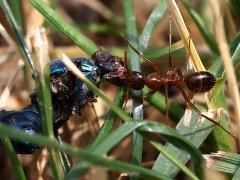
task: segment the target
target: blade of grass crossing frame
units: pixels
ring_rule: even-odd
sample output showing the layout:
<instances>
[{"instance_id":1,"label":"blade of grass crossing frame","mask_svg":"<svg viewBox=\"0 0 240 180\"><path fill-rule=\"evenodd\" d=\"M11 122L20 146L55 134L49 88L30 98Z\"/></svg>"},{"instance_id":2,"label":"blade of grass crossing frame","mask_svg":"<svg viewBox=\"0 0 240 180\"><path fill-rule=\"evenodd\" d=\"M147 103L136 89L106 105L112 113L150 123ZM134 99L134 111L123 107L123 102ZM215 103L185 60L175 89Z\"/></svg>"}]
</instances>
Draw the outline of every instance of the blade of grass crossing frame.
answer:
<instances>
[{"instance_id":1,"label":"blade of grass crossing frame","mask_svg":"<svg viewBox=\"0 0 240 180\"><path fill-rule=\"evenodd\" d=\"M169 52L169 46L165 46L167 47L158 48L160 47L155 48L151 48L147 49L144 51L144 55L153 61L156 59L158 59L165 56L168 56ZM172 55L174 52L178 53L176 52L181 52L184 47L184 45L182 41L181 40L177 42L172 44L171 46L172 50L171 48Z\"/></svg>"},{"instance_id":2,"label":"blade of grass crossing frame","mask_svg":"<svg viewBox=\"0 0 240 180\"><path fill-rule=\"evenodd\" d=\"M69 38L78 46L91 56L95 51L96 51L99 49L96 44L87 37L78 31L77 29L70 25L61 17L52 9L47 5L40 0L29 0L34 7L47 19L50 24L63 33Z\"/></svg>"},{"instance_id":3,"label":"blade of grass crossing frame","mask_svg":"<svg viewBox=\"0 0 240 180\"><path fill-rule=\"evenodd\" d=\"M167 0L160 0L159 2L150 15L142 32L139 38L139 50L140 52L144 52L146 49L148 45L148 43L151 37L152 32L155 27L160 20L163 16L167 8Z\"/></svg>"},{"instance_id":4,"label":"blade of grass crossing frame","mask_svg":"<svg viewBox=\"0 0 240 180\"><path fill-rule=\"evenodd\" d=\"M164 137L171 143L180 148L182 148L191 153L196 169L197 174L201 177L201 163L202 159L201 155L197 149L195 148L190 144L179 134L176 131L161 123L157 123L152 121L143 121L141 122L132 122L126 123L113 132L97 147L94 150L95 153L100 154L106 153L107 151L117 144L124 138L129 134L136 129L140 132L145 132L158 133L162 135ZM143 137L145 137L144 134Z\"/></svg>"},{"instance_id":5,"label":"blade of grass crossing frame","mask_svg":"<svg viewBox=\"0 0 240 180\"><path fill-rule=\"evenodd\" d=\"M19 25L19 30L23 31L22 30L23 25L22 10L21 1L19 0L15 0L10 2L11 8L17 24ZM24 83L24 87L28 90L30 91L30 89L29 78L27 76L28 72L27 65L26 62L23 68Z\"/></svg>"},{"instance_id":6,"label":"blade of grass crossing frame","mask_svg":"<svg viewBox=\"0 0 240 180\"><path fill-rule=\"evenodd\" d=\"M169 127L161 123L158 123L153 121L149 121L133 122L133 121L124 124L109 134L99 145L95 147L92 151L93 152L99 155L101 154L105 154L106 153L121 141L135 130L137 130L145 137L145 136L146 135L141 133L158 133L162 135L164 137L170 142L179 147L182 148L191 154L192 157L197 171L196 171L199 176L200 172L200 166L202 159L201 155L197 149L195 148L190 144L179 134L176 131ZM81 169L84 169L83 166L78 166L74 168L74 171L69 172L68 176L75 177L80 173ZM178 159L175 159L175 164L177 160ZM166 150L165 153L169 153ZM173 158L175 158L170 155L171 154L168 155L172 157ZM181 169L184 166L180 166Z\"/></svg>"},{"instance_id":7,"label":"blade of grass crossing frame","mask_svg":"<svg viewBox=\"0 0 240 180\"><path fill-rule=\"evenodd\" d=\"M202 144L211 131L213 127L210 122L206 121L205 120L202 124L201 121L198 115L194 112L193 112L190 123L189 127L186 127L183 122L184 120L183 118L181 119L176 128L179 133L185 136L185 138L197 148ZM158 172L168 175L166 176L175 177L180 170L177 166L172 163L169 159L162 154L160 154L154 164L152 168L154 170ZM186 152L176 147L169 143L168 142L165 146L171 153L175 155L178 160L185 164L189 159L189 154Z\"/></svg>"},{"instance_id":8,"label":"blade of grass crossing frame","mask_svg":"<svg viewBox=\"0 0 240 180\"><path fill-rule=\"evenodd\" d=\"M9 3L5 0L0 0L1 6L7 19L13 30L16 35L16 39L21 51L25 61L29 66L33 74L35 75L35 69L33 65L33 61L32 61L30 53L26 45L23 34L22 33L21 29L17 23L8 4Z\"/></svg>"},{"instance_id":9,"label":"blade of grass crossing frame","mask_svg":"<svg viewBox=\"0 0 240 180\"><path fill-rule=\"evenodd\" d=\"M110 111L104 123L97 136L91 144L89 148L89 150L92 150L106 138L112 129L115 121L116 121L117 117L115 113L112 111ZM122 87L118 92L115 98L114 103L115 106L122 107L124 98L123 99L124 92Z\"/></svg>"},{"instance_id":10,"label":"blade of grass crossing frame","mask_svg":"<svg viewBox=\"0 0 240 180\"><path fill-rule=\"evenodd\" d=\"M5 125L0 124L0 137L8 137L13 138L20 141L27 141L31 143L40 145L44 145L49 148L55 148L61 151L65 152L69 155L77 157L82 160L94 164L105 167L111 170L114 170L118 172L123 172L140 177L146 179L154 179L158 180L163 179L172 179L160 173L153 172L153 171L145 168L127 163L120 161L115 160L111 160L107 158L104 158L88 151L89 150L82 150L78 148L69 145L65 143L60 144L57 140L49 139L48 137L41 135L28 135L21 130L20 131Z\"/></svg>"},{"instance_id":11,"label":"blade of grass crossing frame","mask_svg":"<svg viewBox=\"0 0 240 180\"><path fill-rule=\"evenodd\" d=\"M201 121L201 117L200 119L195 112L192 116L191 121L191 123L188 128L183 125L183 119L181 119L177 126L177 129L179 133L184 134L195 147L199 147L203 142L211 131L213 129L211 128L206 129L206 127L210 127L211 123L205 120L203 124ZM176 166L171 163L165 156L160 154L157 159L153 167L153 169L159 172L163 173L172 177L175 177L179 170ZM170 150L176 155L178 159L185 163L189 160L189 157L187 153L180 150L176 148L169 144L165 146ZM232 56L233 61L236 63L234 67L238 67L237 66L240 62L240 51L238 47L240 47L240 45L234 47L237 48L233 50L235 56ZM213 70L218 71L218 68ZM222 66L218 66L219 69ZM236 57L236 61L234 61L235 59ZM214 63L218 63L218 60L217 62ZM216 91L218 91L217 88Z\"/></svg>"},{"instance_id":12,"label":"blade of grass crossing frame","mask_svg":"<svg viewBox=\"0 0 240 180\"><path fill-rule=\"evenodd\" d=\"M174 155L170 152L161 144L156 141L152 140L150 140L149 143L151 144L163 154L177 166L187 175L192 179L197 180L199 179L196 175L189 170L181 161L178 161L178 159L176 159Z\"/></svg>"},{"instance_id":13,"label":"blade of grass crossing frame","mask_svg":"<svg viewBox=\"0 0 240 180\"><path fill-rule=\"evenodd\" d=\"M67 174L71 169L71 165L66 153L64 152L59 152L59 157L61 162L61 166L62 164L64 174ZM61 142L62 144L62 140L60 136L58 135L57 134L57 138L60 144Z\"/></svg>"},{"instance_id":14,"label":"blade of grass crossing frame","mask_svg":"<svg viewBox=\"0 0 240 180\"><path fill-rule=\"evenodd\" d=\"M88 148L89 151L93 151L109 134L112 129L113 125L117 118L117 115L112 111L110 111L100 131L97 136L93 141ZM80 161L70 170L72 171L68 174L75 174L75 176L77 175L78 177L83 175L84 174L91 168L91 164L87 162L81 161ZM123 97L124 93L123 89L121 88L118 92L115 98L114 103L115 106L122 107L124 99Z\"/></svg>"},{"instance_id":15,"label":"blade of grass crossing frame","mask_svg":"<svg viewBox=\"0 0 240 180\"><path fill-rule=\"evenodd\" d=\"M192 8L190 3L189 0L184 0L182 1L188 11L188 12L197 26L203 37L209 47L214 53L219 55L219 52L217 44L213 34L211 33L207 27L208 27L203 20L196 11Z\"/></svg>"},{"instance_id":16,"label":"blade of grass crossing frame","mask_svg":"<svg viewBox=\"0 0 240 180\"><path fill-rule=\"evenodd\" d=\"M124 14L125 22L127 37L128 40L133 46L138 47L137 29L136 24L136 19L134 14L134 10L133 1L131 0L124 0L123 3ZM143 142L143 138L138 133L134 131L133 133L132 146L132 163L137 165L141 164L142 158ZM133 120L138 121L142 121L143 119L143 100L138 98L137 98L133 98L133 109L132 113L133 117ZM133 71L137 71L141 72L140 64L140 60L137 54L130 48L128 48L128 53L129 51L131 70ZM138 91L133 91L133 93L134 97L142 97L142 90L136 90ZM131 179L136 179L133 177L131 177Z\"/></svg>"},{"instance_id":17,"label":"blade of grass crossing frame","mask_svg":"<svg viewBox=\"0 0 240 180\"><path fill-rule=\"evenodd\" d=\"M15 173L15 178L21 180L26 180L26 178L23 168L20 163L13 147L11 142L9 138L3 137L5 138L1 138L3 146L4 146L4 150L5 149L10 161Z\"/></svg>"}]
</instances>

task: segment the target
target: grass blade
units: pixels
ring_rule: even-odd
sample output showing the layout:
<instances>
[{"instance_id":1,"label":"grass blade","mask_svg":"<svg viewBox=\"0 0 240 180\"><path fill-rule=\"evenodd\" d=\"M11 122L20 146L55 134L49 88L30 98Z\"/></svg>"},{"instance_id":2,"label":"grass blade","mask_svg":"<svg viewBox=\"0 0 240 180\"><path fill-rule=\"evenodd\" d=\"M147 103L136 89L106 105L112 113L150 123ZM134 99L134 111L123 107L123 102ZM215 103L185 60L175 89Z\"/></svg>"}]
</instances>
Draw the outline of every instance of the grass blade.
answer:
<instances>
[{"instance_id":1,"label":"grass blade","mask_svg":"<svg viewBox=\"0 0 240 180\"><path fill-rule=\"evenodd\" d=\"M21 180L26 180L26 178L23 168L20 163L13 147L11 142L9 138L5 137L0 139L2 140L2 143L5 149L10 161L15 173L15 178Z\"/></svg>"},{"instance_id":2,"label":"grass blade","mask_svg":"<svg viewBox=\"0 0 240 180\"><path fill-rule=\"evenodd\" d=\"M198 115L194 112L193 112L191 120L189 127L184 126L184 118L181 119L178 124L176 128L179 133L184 135L187 140L193 145L197 148L202 144L211 131L213 127L208 121L201 122ZM174 177L179 172L179 168L175 165L166 157L162 154L160 154L154 164L152 169L158 172L160 172L169 176ZM176 147L169 143L168 143L164 146L175 155L178 160L186 164L189 159L189 154L186 152Z\"/></svg>"},{"instance_id":3,"label":"grass blade","mask_svg":"<svg viewBox=\"0 0 240 180\"><path fill-rule=\"evenodd\" d=\"M150 143L163 154L171 161L177 166L187 175L192 179L197 180L199 179L196 175L189 170L182 162L175 158L175 156L171 153L161 144L153 140L150 140L149 143Z\"/></svg>"},{"instance_id":4,"label":"grass blade","mask_svg":"<svg viewBox=\"0 0 240 180\"><path fill-rule=\"evenodd\" d=\"M137 31L136 20L134 13L134 9L133 2L132 0L124 0L123 3L124 14L125 22L127 37L128 41L135 47L138 47ZM141 164L142 159L143 143L143 139L137 132L133 132L132 147L132 163L137 165ZM142 121L143 119L143 100L138 98L134 98L133 101L133 109L132 113L134 122L135 121ZM129 46L128 50L130 58L130 65L132 71L136 71L141 72L140 61L139 57ZM134 90L133 92L133 96L136 97L141 97L142 95L142 90ZM132 178L130 179L134 179L136 178Z\"/></svg>"},{"instance_id":5,"label":"grass blade","mask_svg":"<svg viewBox=\"0 0 240 180\"><path fill-rule=\"evenodd\" d=\"M165 112L166 110L165 100L165 96L162 94L158 92L155 93L155 94L146 98L147 101L153 106L161 112ZM175 103L171 101L169 103L169 117L174 120L178 120L182 117L184 113L184 109L178 104ZM144 88L143 91L145 96L149 91L149 89L148 88Z\"/></svg>"},{"instance_id":6,"label":"grass blade","mask_svg":"<svg viewBox=\"0 0 240 180\"><path fill-rule=\"evenodd\" d=\"M47 5L42 2L42 0L29 0L31 3L48 21L52 25L57 29L62 32L69 38L78 46L91 56L95 51L97 51L99 48L95 45L96 44L92 41L87 37L81 33L75 28L70 25L61 17L55 13L56 12Z\"/></svg>"},{"instance_id":7,"label":"grass blade","mask_svg":"<svg viewBox=\"0 0 240 180\"><path fill-rule=\"evenodd\" d=\"M155 58L156 59L159 59L161 57L168 56L169 52L169 46L165 46L167 47L158 48L160 47L154 48L150 48L144 51L144 55L150 59L152 59L153 62ZM172 47L171 52L173 56L175 52L178 53L176 52L181 52L184 47L184 45L182 41L181 40L177 42L172 44L171 47L171 49Z\"/></svg>"},{"instance_id":8,"label":"grass blade","mask_svg":"<svg viewBox=\"0 0 240 180\"><path fill-rule=\"evenodd\" d=\"M144 27L143 31L140 36L139 39L139 48L140 52L144 52L146 49L149 41L151 37L152 32L154 28L163 16L167 8L167 1L165 0L160 0L160 1L156 7L154 9L150 15L147 21L145 26Z\"/></svg>"},{"instance_id":9,"label":"grass blade","mask_svg":"<svg viewBox=\"0 0 240 180\"><path fill-rule=\"evenodd\" d=\"M232 179L232 180L236 180L240 179L240 167L234 175Z\"/></svg>"},{"instance_id":10,"label":"grass blade","mask_svg":"<svg viewBox=\"0 0 240 180\"><path fill-rule=\"evenodd\" d=\"M90 150L94 150L96 146L98 146L109 134L113 127L113 125L115 121L117 118L116 114L114 112L110 111L102 127L97 136L92 143L89 148ZM123 89L120 89L117 94L114 101L114 105L120 107L122 107L124 98L123 97L123 93L124 95Z\"/></svg>"},{"instance_id":11,"label":"grass blade","mask_svg":"<svg viewBox=\"0 0 240 180\"><path fill-rule=\"evenodd\" d=\"M204 155L204 159L205 158L207 162L207 166L216 170L223 172L232 174L236 174L236 178L237 176L240 164L240 155L238 154L225 152L219 151L216 153L212 153L209 155Z\"/></svg>"},{"instance_id":12,"label":"grass blade","mask_svg":"<svg viewBox=\"0 0 240 180\"><path fill-rule=\"evenodd\" d=\"M159 133L168 140L175 145L185 150L190 153L194 161L195 166L199 176L201 169L200 171L200 166L202 158L201 155L197 149L195 148L190 144L179 134L176 131L161 123L157 123L152 121L143 121L139 122L129 122L124 124L110 134L97 146L93 149L92 150L93 153L100 155L108 152L109 151L116 145L135 130L137 130L142 133L142 132L147 133L151 132L152 133ZM74 170L69 173L69 176L74 177L83 169L83 166L78 166L80 167L75 167Z\"/></svg>"},{"instance_id":13,"label":"grass blade","mask_svg":"<svg viewBox=\"0 0 240 180\"><path fill-rule=\"evenodd\" d=\"M126 122L131 121L133 120L120 108L114 105L112 101L108 98L107 98L103 92L99 90L99 88L83 75L80 71L73 63L70 59L66 57L67 56L63 54L62 53L60 58L63 62L68 68L70 70L81 80L85 83L87 84L88 88L101 98L102 98L105 103L108 104L108 105L120 118Z\"/></svg>"},{"instance_id":14,"label":"grass blade","mask_svg":"<svg viewBox=\"0 0 240 180\"><path fill-rule=\"evenodd\" d=\"M39 135L29 135L23 132L24 131L19 131L15 129L5 125L0 124L0 137L9 137L15 139L19 141L26 141L30 142L34 144L43 145L49 148L55 148L61 151L65 151L68 155L75 156L79 158L84 161L86 161L90 163L102 166L119 172L123 172L140 177L146 179L154 179L158 180L163 179L172 179L160 173L157 173L151 170L127 163L115 160L112 160L98 156L86 150L85 151L75 147L70 146L64 143L60 144L57 140L51 139L50 140L47 136Z\"/></svg>"},{"instance_id":15,"label":"grass blade","mask_svg":"<svg viewBox=\"0 0 240 180\"><path fill-rule=\"evenodd\" d=\"M42 127L43 133L47 135L50 139L54 139L53 124L52 100L49 83L50 85L50 74L49 76L50 70L49 66L48 45L47 38L45 29L37 28L32 31L32 38L36 39L32 42L32 46L37 58L36 59L35 64L34 64L37 70L35 75L35 79L37 92L39 98L38 103L41 113ZM61 179L60 173L58 169L57 159L57 155L55 149L51 148L49 149L48 149L50 156L50 162L51 166L54 176L55 179Z\"/></svg>"},{"instance_id":16,"label":"grass blade","mask_svg":"<svg viewBox=\"0 0 240 180\"><path fill-rule=\"evenodd\" d=\"M5 0L0 0L1 6L8 21L13 30L16 35L17 42L20 48L22 54L24 58L26 64L28 64L33 74L35 75L35 70L33 64L33 62L31 58L31 55L26 45L23 34L20 27L19 26L16 21L9 6L7 1Z\"/></svg>"},{"instance_id":17,"label":"grass blade","mask_svg":"<svg viewBox=\"0 0 240 180\"><path fill-rule=\"evenodd\" d=\"M62 164L64 174L67 174L71 169L71 165L69 160L65 152L59 152L59 157L61 162L61 166ZM57 138L60 144L61 142L62 144L62 140L60 136L58 134Z\"/></svg>"},{"instance_id":18,"label":"grass blade","mask_svg":"<svg viewBox=\"0 0 240 180\"><path fill-rule=\"evenodd\" d=\"M197 26L203 37L209 47L214 53L219 55L219 52L216 40L215 40L214 36L207 27L208 27L196 11L192 8L190 3L189 0L184 0L182 1L188 11L188 12Z\"/></svg>"}]
</instances>

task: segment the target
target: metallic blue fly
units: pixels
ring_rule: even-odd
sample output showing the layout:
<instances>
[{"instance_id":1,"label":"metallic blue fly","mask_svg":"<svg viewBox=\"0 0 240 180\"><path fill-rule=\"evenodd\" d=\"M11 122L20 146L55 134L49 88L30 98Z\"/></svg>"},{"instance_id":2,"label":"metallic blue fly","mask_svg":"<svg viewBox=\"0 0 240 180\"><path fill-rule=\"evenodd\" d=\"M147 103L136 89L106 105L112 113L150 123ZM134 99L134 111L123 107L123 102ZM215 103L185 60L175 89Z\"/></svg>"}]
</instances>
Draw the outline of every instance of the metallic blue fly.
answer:
<instances>
[{"instance_id":1,"label":"metallic blue fly","mask_svg":"<svg viewBox=\"0 0 240 180\"><path fill-rule=\"evenodd\" d=\"M64 124L69 118L72 114L76 113L80 114L80 110L87 102L95 102L97 97L93 93L87 86L84 82L76 78L76 76L70 71L68 69L61 60L53 60L50 65L50 87L52 98L53 113L54 129L56 130ZM72 60L85 76L97 86L99 85L101 78L111 79L119 74L119 70L124 69L122 61L119 57L110 55L107 51L97 51L92 55L92 60L87 58L82 57L72 58ZM31 99L31 104L22 109L18 111L0 111L0 122L9 125L14 128L19 130L23 130L30 135L40 133L42 132L41 116L38 104L38 97L35 91L30 97ZM37 146L27 142L12 141L16 153L28 154L33 153Z\"/></svg>"},{"instance_id":2,"label":"metallic blue fly","mask_svg":"<svg viewBox=\"0 0 240 180\"><path fill-rule=\"evenodd\" d=\"M18 111L4 111L4 110L0 112L0 122L4 124L8 125L16 129L17 130L22 130L26 133L30 135L36 134L41 132L42 125L41 124L41 118L39 110L36 106L31 104L22 109ZM33 153L37 146L28 142L24 142L14 141L13 139L12 143L14 148L17 153L26 154L28 154Z\"/></svg>"}]
</instances>

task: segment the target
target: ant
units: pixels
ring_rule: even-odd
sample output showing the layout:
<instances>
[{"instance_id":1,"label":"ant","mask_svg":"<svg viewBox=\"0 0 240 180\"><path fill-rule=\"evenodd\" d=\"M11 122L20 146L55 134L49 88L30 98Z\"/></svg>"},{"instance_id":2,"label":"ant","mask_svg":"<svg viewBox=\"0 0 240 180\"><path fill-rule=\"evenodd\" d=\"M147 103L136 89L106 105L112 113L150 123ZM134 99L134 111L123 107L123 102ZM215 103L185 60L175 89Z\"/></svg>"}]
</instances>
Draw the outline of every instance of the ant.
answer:
<instances>
[{"instance_id":1,"label":"ant","mask_svg":"<svg viewBox=\"0 0 240 180\"><path fill-rule=\"evenodd\" d=\"M112 78L104 77L112 83L118 86L128 87L127 88L126 96L125 100L127 100L129 88L134 90L138 90L142 89L145 85L152 90L143 97L151 96L156 92L160 90L161 86L165 88L165 94L166 114L168 118L168 86L174 86L179 89L183 97L189 106L201 116L205 118L222 129L236 140L237 138L220 124L213 119L203 114L191 101L187 94L183 88L185 84L187 88L192 94L209 92L214 86L216 82L216 79L214 75L206 71L195 72L191 72L187 74L183 73L180 68L172 69L171 48L172 35L171 30L171 13L170 17L169 48L169 58L168 56L169 64L169 68L165 74L161 74L155 63L150 60L142 54L134 47L128 42L128 45L144 60L153 67L155 71L145 76L140 72L136 71L129 71L127 67L127 56L125 52L124 64L125 68L119 70L119 76L111 79ZM188 57L190 54L190 48L188 51ZM190 36L189 38L189 47L190 45ZM118 72L115 72L116 75Z\"/></svg>"}]
</instances>

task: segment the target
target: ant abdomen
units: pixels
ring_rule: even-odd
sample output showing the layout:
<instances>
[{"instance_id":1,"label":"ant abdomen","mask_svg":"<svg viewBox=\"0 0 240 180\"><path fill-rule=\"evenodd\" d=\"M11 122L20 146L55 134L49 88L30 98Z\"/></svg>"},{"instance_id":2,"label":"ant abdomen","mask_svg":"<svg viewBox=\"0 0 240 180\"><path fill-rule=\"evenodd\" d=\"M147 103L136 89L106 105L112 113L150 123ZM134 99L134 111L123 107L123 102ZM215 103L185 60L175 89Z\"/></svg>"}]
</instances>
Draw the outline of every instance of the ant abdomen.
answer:
<instances>
[{"instance_id":1,"label":"ant abdomen","mask_svg":"<svg viewBox=\"0 0 240 180\"><path fill-rule=\"evenodd\" d=\"M189 90L195 93L202 93L210 91L212 89L216 82L216 79L214 75L206 71L199 71L201 72L197 72L191 73L185 76L184 79L185 83Z\"/></svg>"}]
</instances>

